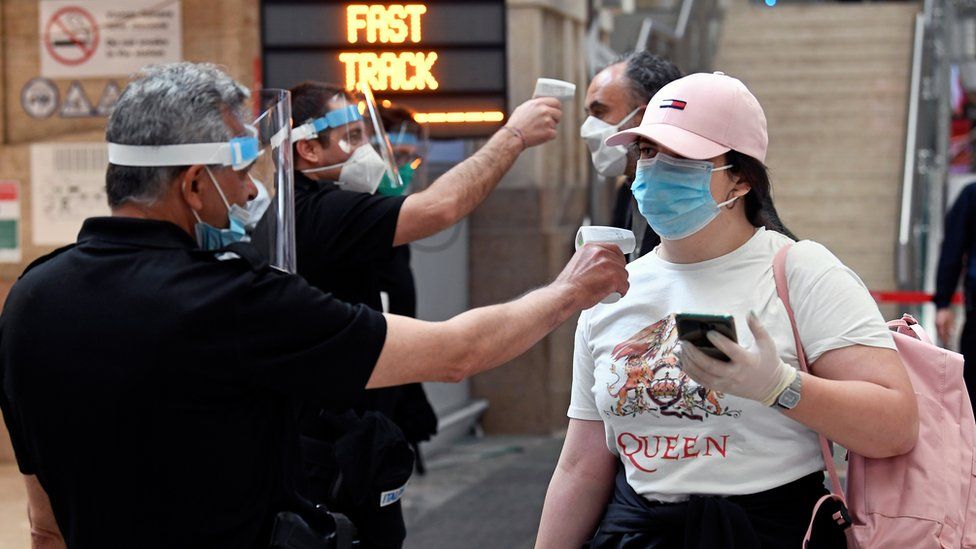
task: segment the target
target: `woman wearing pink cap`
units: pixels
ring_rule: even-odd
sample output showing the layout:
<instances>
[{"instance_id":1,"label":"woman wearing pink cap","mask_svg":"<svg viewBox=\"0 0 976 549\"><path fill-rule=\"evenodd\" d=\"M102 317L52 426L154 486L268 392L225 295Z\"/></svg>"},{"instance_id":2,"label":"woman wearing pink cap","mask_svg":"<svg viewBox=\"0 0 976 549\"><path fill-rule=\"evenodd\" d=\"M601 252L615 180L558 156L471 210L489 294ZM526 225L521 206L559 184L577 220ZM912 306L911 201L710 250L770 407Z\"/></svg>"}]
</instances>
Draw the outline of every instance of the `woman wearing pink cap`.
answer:
<instances>
[{"instance_id":1,"label":"woman wearing pink cap","mask_svg":"<svg viewBox=\"0 0 976 549\"><path fill-rule=\"evenodd\" d=\"M886 457L910 451L918 434L917 402L881 314L860 279L825 248L811 241L798 242L788 253L787 278L799 333L814 375L799 372L790 321L776 291L772 268L775 253L793 240L777 231L762 204L770 203L770 185L764 161L767 148L766 120L759 102L739 80L718 73L690 75L666 85L651 99L640 126L608 137L607 145L633 144L640 157L632 189L642 214L662 239L661 245L628 266L631 288L617 304L599 305L582 313L577 330L569 429L547 496L536 547L662 547L800 547L815 503L825 493L818 433L868 457ZM730 315L735 319L738 344L712 331L707 338L731 360L714 359L690 343L678 341L675 312ZM827 516L816 528L812 547L844 547L843 535Z\"/></svg>"}]
</instances>

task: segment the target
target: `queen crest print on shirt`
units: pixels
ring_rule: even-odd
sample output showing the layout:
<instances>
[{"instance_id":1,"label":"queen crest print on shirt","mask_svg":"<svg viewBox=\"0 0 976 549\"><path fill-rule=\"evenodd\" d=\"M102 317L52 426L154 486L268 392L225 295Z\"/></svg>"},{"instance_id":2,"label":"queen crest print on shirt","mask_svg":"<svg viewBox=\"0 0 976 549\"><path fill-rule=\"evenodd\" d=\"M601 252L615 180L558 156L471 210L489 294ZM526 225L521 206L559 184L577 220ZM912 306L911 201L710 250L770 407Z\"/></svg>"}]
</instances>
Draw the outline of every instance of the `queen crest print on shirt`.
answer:
<instances>
[{"instance_id":1,"label":"queen crest print on shirt","mask_svg":"<svg viewBox=\"0 0 976 549\"><path fill-rule=\"evenodd\" d=\"M722 416L739 417L741 410L731 409L723 402L724 394L699 385L682 371L680 361L673 351L678 341L675 318L672 314L644 328L614 348L611 356L610 377L607 389L611 398L611 406L603 411L606 416L635 417L647 413L654 417L666 416L701 421L710 416Z\"/></svg>"}]
</instances>

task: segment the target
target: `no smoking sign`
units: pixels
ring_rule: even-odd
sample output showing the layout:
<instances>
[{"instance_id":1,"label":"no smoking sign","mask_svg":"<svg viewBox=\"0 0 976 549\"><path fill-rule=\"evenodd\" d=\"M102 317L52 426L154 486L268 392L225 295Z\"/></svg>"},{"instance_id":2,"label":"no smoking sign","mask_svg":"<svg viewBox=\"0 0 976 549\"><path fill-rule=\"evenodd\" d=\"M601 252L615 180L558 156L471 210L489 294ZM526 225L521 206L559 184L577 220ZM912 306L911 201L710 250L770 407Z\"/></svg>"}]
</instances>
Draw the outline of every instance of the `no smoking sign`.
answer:
<instances>
[{"instance_id":1,"label":"no smoking sign","mask_svg":"<svg viewBox=\"0 0 976 549\"><path fill-rule=\"evenodd\" d=\"M38 28L41 69L41 77L49 79L78 79L94 77L124 77L137 72L146 65L175 62L182 59L181 1L177 0L162 2L156 0L39 0Z\"/></svg>"},{"instance_id":2,"label":"no smoking sign","mask_svg":"<svg viewBox=\"0 0 976 549\"><path fill-rule=\"evenodd\" d=\"M98 24L92 14L78 6L67 6L56 11L49 19L46 24L43 39L44 45L50 55L56 62L69 66L79 65L92 58L98 46L99 40L99 31Z\"/></svg>"}]
</instances>

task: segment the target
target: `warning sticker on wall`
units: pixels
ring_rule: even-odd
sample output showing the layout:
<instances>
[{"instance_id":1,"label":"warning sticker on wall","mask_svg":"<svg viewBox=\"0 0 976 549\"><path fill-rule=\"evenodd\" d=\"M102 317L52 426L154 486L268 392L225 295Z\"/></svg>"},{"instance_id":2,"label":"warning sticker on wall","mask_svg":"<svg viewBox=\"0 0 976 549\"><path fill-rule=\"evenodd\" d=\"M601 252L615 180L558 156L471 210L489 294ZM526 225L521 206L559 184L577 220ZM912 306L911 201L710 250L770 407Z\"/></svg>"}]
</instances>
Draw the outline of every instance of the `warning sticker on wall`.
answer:
<instances>
[{"instance_id":1,"label":"warning sticker on wall","mask_svg":"<svg viewBox=\"0 0 976 549\"><path fill-rule=\"evenodd\" d=\"M106 143L38 143L30 146L31 192L31 234L34 245L62 245L75 242L83 221L89 217L110 215L104 188L108 159Z\"/></svg>"},{"instance_id":2,"label":"warning sticker on wall","mask_svg":"<svg viewBox=\"0 0 976 549\"><path fill-rule=\"evenodd\" d=\"M39 23L41 74L46 78L126 76L151 63L167 63L181 60L181 1L139 0L41 0Z\"/></svg>"},{"instance_id":3,"label":"warning sticker on wall","mask_svg":"<svg viewBox=\"0 0 976 549\"><path fill-rule=\"evenodd\" d=\"M20 182L15 180L6 180L0 179L0 263L19 263L22 259L20 239Z\"/></svg>"}]
</instances>

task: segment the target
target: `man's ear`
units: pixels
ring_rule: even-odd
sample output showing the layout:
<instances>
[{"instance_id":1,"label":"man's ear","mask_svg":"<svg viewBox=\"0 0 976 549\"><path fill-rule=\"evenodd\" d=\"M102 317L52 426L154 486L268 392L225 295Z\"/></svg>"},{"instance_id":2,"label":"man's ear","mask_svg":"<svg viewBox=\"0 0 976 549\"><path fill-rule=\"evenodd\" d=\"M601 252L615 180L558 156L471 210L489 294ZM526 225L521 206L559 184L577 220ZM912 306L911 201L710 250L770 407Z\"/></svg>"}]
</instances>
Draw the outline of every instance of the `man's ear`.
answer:
<instances>
[{"instance_id":1,"label":"man's ear","mask_svg":"<svg viewBox=\"0 0 976 549\"><path fill-rule=\"evenodd\" d=\"M201 188L208 175L203 165L192 165L180 175L180 191L184 200L194 211L198 212L202 211L204 205L201 194Z\"/></svg>"},{"instance_id":2,"label":"man's ear","mask_svg":"<svg viewBox=\"0 0 976 549\"><path fill-rule=\"evenodd\" d=\"M298 155L306 161L313 164L318 164L319 160L319 153L322 147L315 139L297 141L295 145Z\"/></svg>"}]
</instances>

